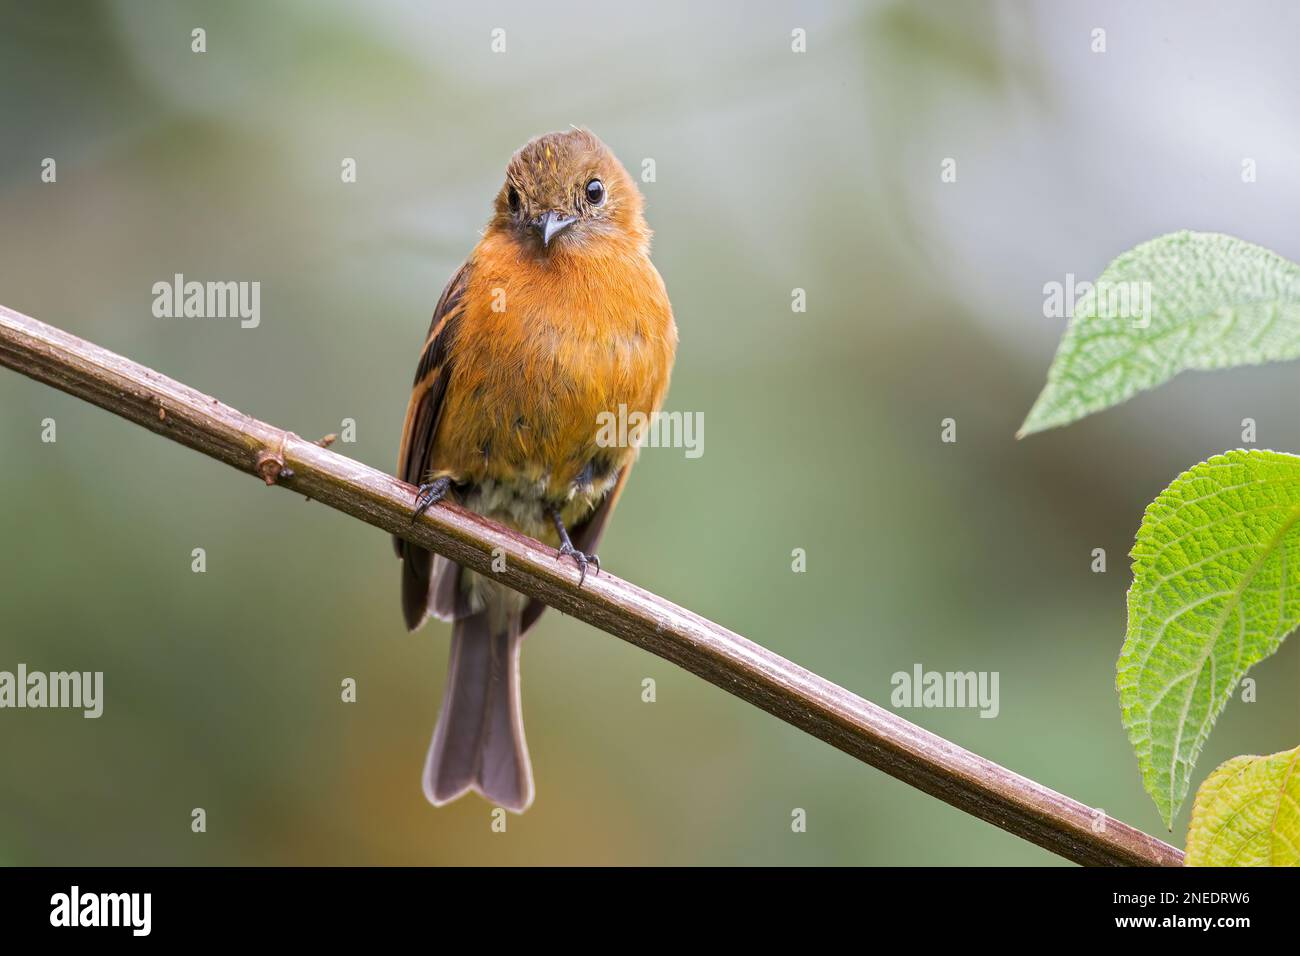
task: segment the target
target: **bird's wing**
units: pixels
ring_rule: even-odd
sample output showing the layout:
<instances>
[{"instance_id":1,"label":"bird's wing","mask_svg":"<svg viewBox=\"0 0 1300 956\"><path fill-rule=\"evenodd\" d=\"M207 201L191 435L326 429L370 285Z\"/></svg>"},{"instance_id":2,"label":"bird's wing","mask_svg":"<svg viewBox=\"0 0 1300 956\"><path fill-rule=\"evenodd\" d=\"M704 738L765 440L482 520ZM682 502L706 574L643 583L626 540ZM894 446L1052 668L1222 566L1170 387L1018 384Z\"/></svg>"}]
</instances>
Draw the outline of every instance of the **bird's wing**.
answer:
<instances>
[{"instance_id":1,"label":"bird's wing","mask_svg":"<svg viewBox=\"0 0 1300 956\"><path fill-rule=\"evenodd\" d=\"M447 284L436 306L417 368L403 428L399 454L398 477L411 484L420 485L431 468L430 457L450 372L448 359L451 343L464 308L463 300L469 270L468 263L462 265Z\"/></svg>"},{"instance_id":2,"label":"bird's wing","mask_svg":"<svg viewBox=\"0 0 1300 956\"><path fill-rule=\"evenodd\" d=\"M422 350L404 423L399 454L397 476L410 484L420 485L432 470L431 457L450 373L450 346L463 310L469 267L467 262L457 270L443 291L434 311L429 332ZM428 613L434 554L394 537L395 552L403 560L402 593L403 610L408 629L415 630Z\"/></svg>"}]
</instances>

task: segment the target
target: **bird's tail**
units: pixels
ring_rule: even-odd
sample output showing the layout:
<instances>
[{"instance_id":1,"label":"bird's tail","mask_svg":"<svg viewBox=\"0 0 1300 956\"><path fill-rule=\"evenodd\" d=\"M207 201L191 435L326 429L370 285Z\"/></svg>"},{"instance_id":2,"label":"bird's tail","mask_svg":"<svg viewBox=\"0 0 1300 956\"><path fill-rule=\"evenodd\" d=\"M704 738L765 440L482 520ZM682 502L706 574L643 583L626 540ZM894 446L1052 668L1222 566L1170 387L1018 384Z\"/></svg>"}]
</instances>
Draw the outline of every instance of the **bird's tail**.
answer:
<instances>
[{"instance_id":1,"label":"bird's tail","mask_svg":"<svg viewBox=\"0 0 1300 956\"><path fill-rule=\"evenodd\" d=\"M454 621L447 683L424 774L425 796L438 807L474 789L494 804L515 812L523 812L533 801L534 787L522 720L519 663L521 640L521 615L513 610L507 615L494 614L490 608Z\"/></svg>"}]
</instances>

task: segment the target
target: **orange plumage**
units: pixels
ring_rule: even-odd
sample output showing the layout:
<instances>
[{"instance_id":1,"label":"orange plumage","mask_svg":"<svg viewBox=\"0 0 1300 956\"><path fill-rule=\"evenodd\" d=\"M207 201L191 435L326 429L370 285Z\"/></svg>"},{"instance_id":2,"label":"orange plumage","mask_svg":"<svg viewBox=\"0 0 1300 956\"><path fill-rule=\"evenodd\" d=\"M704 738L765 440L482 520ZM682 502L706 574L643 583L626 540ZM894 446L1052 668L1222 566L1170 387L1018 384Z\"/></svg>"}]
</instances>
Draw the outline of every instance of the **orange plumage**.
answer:
<instances>
[{"instance_id":1,"label":"orange plumage","mask_svg":"<svg viewBox=\"0 0 1300 956\"><path fill-rule=\"evenodd\" d=\"M653 413L663 404L676 346L676 331L665 287L649 258L649 237L636 184L607 147L588 131L574 130L535 138L512 157L485 235L442 293L423 349L403 430L398 475L422 488L422 507L448 495L469 508L564 550L583 574L636 455L636 447L603 447L598 439L602 414ZM511 810L522 811L532 801L533 787L523 731L518 679L518 645L543 608L492 580L397 540L403 566L403 607L408 627L417 628L428 613L454 621L448 685L425 772L425 794L438 806L472 788Z\"/></svg>"}]
</instances>

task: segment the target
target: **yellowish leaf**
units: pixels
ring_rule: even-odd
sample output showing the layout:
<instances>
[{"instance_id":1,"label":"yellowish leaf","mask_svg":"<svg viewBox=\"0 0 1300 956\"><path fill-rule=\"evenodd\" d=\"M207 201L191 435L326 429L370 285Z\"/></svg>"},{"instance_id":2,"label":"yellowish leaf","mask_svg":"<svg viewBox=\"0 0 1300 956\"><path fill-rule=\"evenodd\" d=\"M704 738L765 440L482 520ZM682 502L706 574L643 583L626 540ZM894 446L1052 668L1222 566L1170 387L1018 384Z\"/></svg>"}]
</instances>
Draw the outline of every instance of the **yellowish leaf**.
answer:
<instances>
[{"instance_id":1,"label":"yellowish leaf","mask_svg":"<svg viewBox=\"0 0 1300 956\"><path fill-rule=\"evenodd\" d=\"M1300 866L1300 747L1268 756L1238 756L1224 763L1206 779L1195 799L1189 828L1185 862L1187 866Z\"/></svg>"}]
</instances>

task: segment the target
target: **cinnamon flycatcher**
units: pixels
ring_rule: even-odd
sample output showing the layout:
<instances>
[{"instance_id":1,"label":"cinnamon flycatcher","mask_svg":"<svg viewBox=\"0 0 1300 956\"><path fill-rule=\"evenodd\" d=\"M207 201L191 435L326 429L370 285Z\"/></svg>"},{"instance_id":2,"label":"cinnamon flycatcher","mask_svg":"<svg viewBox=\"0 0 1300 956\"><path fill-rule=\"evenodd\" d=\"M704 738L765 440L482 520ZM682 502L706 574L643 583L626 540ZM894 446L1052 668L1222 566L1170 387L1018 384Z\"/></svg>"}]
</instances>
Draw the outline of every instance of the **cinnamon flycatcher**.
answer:
<instances>
[{"instance_id":1,"label":"cinnamon flycatcher","mask_svg":"<svg viewBox=\"0 0 1300 956\"><path fill-rule=\"evenodd\" d=\"M668 386L678 336L663 281L649 259L650 238L639 188L610 150L591 132L576 129L537 137L513 155L484 236L446 286L437 304L418 364L401 440L398 476L419 487L417 515L444 497L557 548L557 558L571 558L581 585L589 567L598 575L600 562L593 553L637 455L635 440L613 448L599 441L601 414L656 413ZM402 607L408 629L415 630L429 614L453 622L448 680L424 773L424 792L433 805L442 805L471 790L516 813L531 805L534 788L522 721L519 675L520 643L545 606L429 551L395 538L402 565Z\"/></svg>"}]
</instances>

